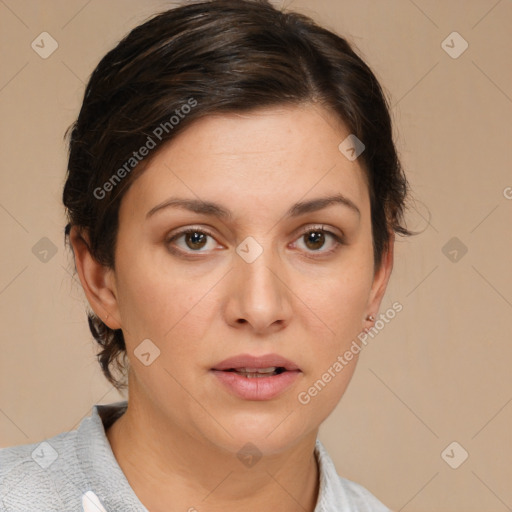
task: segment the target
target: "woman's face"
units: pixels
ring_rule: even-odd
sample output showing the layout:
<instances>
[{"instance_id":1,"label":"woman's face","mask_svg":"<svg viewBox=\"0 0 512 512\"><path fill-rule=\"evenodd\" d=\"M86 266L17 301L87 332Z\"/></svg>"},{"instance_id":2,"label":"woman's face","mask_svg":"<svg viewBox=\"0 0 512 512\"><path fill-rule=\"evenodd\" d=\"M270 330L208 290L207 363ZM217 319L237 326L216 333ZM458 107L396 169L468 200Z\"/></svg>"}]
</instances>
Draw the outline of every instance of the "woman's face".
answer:
<instances>
[{"instance_id":1,"label":"woman's face","mask_svg":"<svg viewBox=\"0 0 512 512\"><path fill-rule=\"evenodd\" d=\"M277 453L315 431L337 404L352 377L357 356L305 403L304 393L325 374L346 351L368 323L365 316L377 312L391 269L393 252L374 276L369 193L360 163L346 158L337 147L350 134L331 114L315 105L273 108L247 114L222 115L200 119L161 150L133 184L122 200L112 282L116 303L108 324L123 329L130 361L130 399L145 404L146 413L199 439L236 452L249 441L264 453ZM283 373L254 377L255 370L275 367L286 367ZM189 207L163 204L172 200L189 201ZM347 199L322 204L322 199L335 196ZM226 215L221 216L216 208L201 203L215 203Z\"/></svg>"}]
</instances>

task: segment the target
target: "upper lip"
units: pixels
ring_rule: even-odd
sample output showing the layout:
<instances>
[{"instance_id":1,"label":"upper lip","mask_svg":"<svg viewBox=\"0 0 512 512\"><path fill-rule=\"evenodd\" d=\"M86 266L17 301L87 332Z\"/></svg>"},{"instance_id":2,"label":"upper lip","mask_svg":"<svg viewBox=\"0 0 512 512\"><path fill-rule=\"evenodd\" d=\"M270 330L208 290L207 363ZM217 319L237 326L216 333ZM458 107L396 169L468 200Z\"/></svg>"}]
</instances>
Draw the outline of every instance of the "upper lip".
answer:
<instances>
[{"instance_id":1,"label":"upper lip","mask_svg":"<svg viewBox=\"0 0 512 512\"><path fill-rule=\"evenodd\" d=\"M225 370L241 368L256 368L260 369L272 367L282 367L289 371L300 370L300 368L293 362L277 354L268 354L260 356L255 356L248 354L241 354L226 359L216 364L212 369L215 370Z\"/></svg>"}]
</instances>

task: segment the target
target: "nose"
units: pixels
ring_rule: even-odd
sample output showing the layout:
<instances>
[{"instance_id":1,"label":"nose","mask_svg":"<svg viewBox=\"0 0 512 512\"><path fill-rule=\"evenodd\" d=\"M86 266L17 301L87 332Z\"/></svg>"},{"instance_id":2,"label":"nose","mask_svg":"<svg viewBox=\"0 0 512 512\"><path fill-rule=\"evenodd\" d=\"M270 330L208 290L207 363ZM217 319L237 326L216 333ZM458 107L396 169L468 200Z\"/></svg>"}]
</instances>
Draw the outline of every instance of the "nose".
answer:
<instances>
[{"instance_id":1,"label":"nose","mask_svg":"<svg viewBox=\"0 0 512 512\"><path fill-rule=\"evenodd\" d=\"M280 262L280 258L269 249L265 249L254 261L246 260L237 254L234 260L234 267L229 274L230 282L227 291L227 305L225 311L228 323L237 328L244 327L258 334L268 334L279 331L289 324L292 312L291 300L293 295L287 282L284 267Z\"/></svg>"}]
</instances>

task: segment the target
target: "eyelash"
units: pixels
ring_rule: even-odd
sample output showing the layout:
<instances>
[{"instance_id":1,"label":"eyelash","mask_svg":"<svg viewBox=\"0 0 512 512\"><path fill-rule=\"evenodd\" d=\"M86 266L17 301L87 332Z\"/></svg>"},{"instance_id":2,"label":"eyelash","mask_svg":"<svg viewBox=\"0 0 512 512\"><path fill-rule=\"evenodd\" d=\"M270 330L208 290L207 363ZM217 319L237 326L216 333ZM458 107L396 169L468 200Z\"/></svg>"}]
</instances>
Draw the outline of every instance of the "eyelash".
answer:
<instances>
[{"instance_id":1,"label":"eyelash","mask_svg":"<svg viewBox=\"0 0 512 512\"><path fill-rule=\"evenodd\" d=\"M312 251L308 252L308 255L317 253L323 256L337 252L341 245L345 245L344 238L326 229L321 225L317 226L312 226L305 229L298 235L297 240L306 235L311 233L320 232L331 236L336 243L335 247L328 251ZM207 235L214 239L216 238L213 234L203 228L189 227L174 234L166 240L166 244L170 246L172 242L187 234L198 233ZM207 251L184 251L181 249L170 249L172 252L181 256L188 257L192 254L200 254Z\"/></svg>"}]
</instances>

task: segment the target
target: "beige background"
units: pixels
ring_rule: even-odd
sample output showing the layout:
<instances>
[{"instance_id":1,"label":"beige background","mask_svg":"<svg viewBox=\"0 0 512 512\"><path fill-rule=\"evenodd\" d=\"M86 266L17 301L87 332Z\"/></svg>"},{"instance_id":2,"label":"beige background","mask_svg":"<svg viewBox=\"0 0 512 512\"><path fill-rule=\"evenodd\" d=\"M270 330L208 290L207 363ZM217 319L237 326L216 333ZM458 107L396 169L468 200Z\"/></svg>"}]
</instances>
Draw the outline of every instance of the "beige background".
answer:
<instances>
[{"instance_id":1,"label":"beige background","mask_svg":"<svg viewBox=\"0 0 512 512\"><path fill-rule=\"evenodd\" d=\"M362 351L357 372L342 402L321 429L321 436L342 475L363 484L395 511L413 512L500 512L512 509L512 326L512 273L510 269L512 207L512 152L510 122L512 114L512 2L508 0L377 0L286 0L288 7L305 13L350 39L374 70L391 99L400 155L417 199L408 217L410 228L423 230L423 234L397 243L394 273L380 312L399 300L405 309ZM126 32L156 11L173 4L164 1L0 0L0 37L3 50L0 71L1 166L0 219L2 245L0 279L1 348L0 367L0 447L38 441L75 427L93 405L123 399L103 378L94 357L96 349L86 323L84 299L63 244L64 215L60 201L66 163L63 132L77 116L85 82L99 60ZM50 33L60 46L48 59L42 59L30 46L42 31ZM452 469L440 455L451 442L457 441L470 455L458 469ZM470 44L460 57L452 59L440 44L455 30ZM45 264L32 253L33 246L46 236L58 250ZM467 247L467 253L453 263L442 249L455 236ZM460 448L455 449L450 460L459 460ZM448 42L456 51L461 44Z\"/></svg>"}]
</instances>

